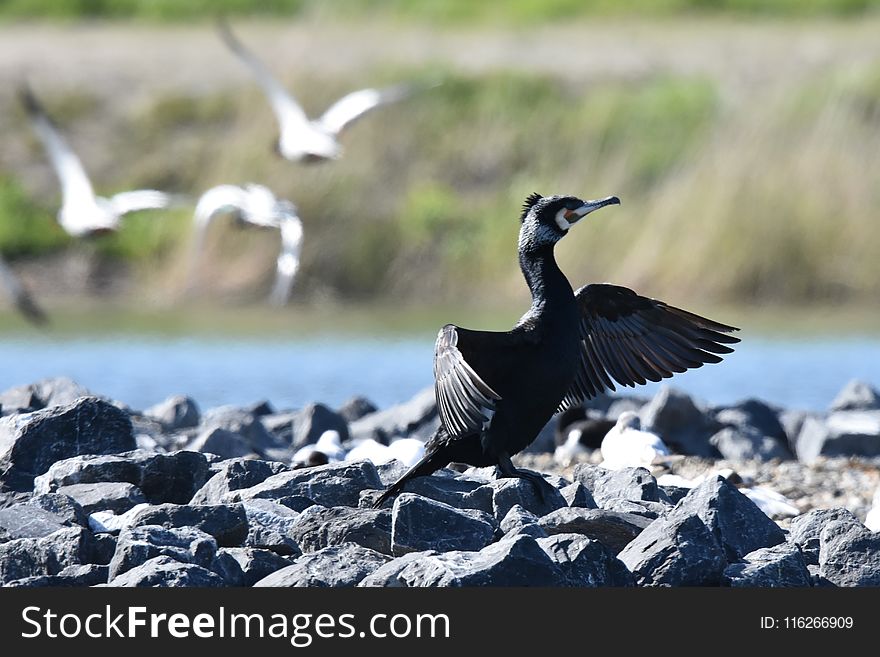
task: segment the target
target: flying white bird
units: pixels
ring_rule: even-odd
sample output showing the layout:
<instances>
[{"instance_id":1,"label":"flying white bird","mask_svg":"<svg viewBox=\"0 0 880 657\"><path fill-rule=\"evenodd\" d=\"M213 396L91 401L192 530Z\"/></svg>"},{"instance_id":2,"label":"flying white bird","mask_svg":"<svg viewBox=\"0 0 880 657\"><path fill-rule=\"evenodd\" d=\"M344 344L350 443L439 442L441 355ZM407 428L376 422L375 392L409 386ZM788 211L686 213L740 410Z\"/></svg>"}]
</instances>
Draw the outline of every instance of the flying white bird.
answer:
<instances>
[{"instance_id":1,"label":"flying white bird","mask_svg":"<svg viewBox=\"0 0 880 657\"><path fill-rule=\"evenodd\" d=\"M0 283L18 310L27 320L36 325L42 325L48 323L48 317L31 295L20 279L9 267L4 259L0 256Z\"/></svg>"},{"instance_id":2,"label":"flying white bird","mask_svg":"<svg viewBox=\"0 0 880 657\"><path fill-rule=\"evenodd\" d=\"M338 139L343 130L357 119L376 107L401 100L411 95L413 89L408 85L398 85L384 89L365 89L353 92L340 99L330 107L317 119L311 121L299 104L271 73L268 68L243 46L233 34L227 24L220 22L219 29L221 37L230 50L247 66L267 97L278 122L280 133L275 149L283 157L292 161L313 162L340 158L343 151Z\"/></svg>"},{"instance_id":3,"label":"flying white bird","mask_svg":"<svg viewBox=\"0 0 880 657\"><path fill-rule=\"evenodd\" d=\"M194 271L203 246L205 234L212 220L223 214L231 213L238 222L264 228L279 229L281 237L281 247L276 266L276 279L269 298L273 304L282 305L287 302L299 267L303 232L302 224L294 204L289 201L276 198L273 192L264 186L250 183L242 187L228 184L214 187L203 193L198 202L194 213L195 235L190 280L193 280Z\"/></svg>"},{"instance_id":4,"label":"flying white bird","mask_svg":"<svg viewBox=\"0 0 880 657\"><path fill-rule=\"evenodd\" d=\"M171 197L166 193L154 190L139 190L118 193L109 198L96 196L88 177L79 159L56 129L46 112L29 87L23 86L20 91L21 100L36 133L45 148L62 188L62 206L57 217L62 228L71 236L80 237L118 230L121 217L129 213L143 210L164 208L171 204Z\"/></svg>"},{"instance_id":5,"label":"flying white bird","mask_svg":"<svg viewBox=\"0 0 880 657\"><path fill-rule=\"evenodd\" d=\"M627 467L646 467L652 465L659 459L670 455L670 451L660 437L651 432L642 430L639 417L634 411L624 411L619 417L614 427L610 429L602 441L600 449L603 458L602 467L615 470Z\"/></svg>"}]
</instances>

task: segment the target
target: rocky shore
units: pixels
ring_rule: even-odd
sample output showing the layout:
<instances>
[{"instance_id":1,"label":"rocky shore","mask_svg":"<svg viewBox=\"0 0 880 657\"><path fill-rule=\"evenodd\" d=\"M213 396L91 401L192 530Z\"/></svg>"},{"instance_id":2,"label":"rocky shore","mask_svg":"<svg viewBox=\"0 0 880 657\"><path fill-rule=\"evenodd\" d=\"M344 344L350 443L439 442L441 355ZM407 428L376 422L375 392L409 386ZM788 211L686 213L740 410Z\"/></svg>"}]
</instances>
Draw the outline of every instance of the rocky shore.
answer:
<instances>
[{"instance_id":1,"label":"rocky shore","mask_svg":"<svg viewBox=\"0 0 880 657\"><path fill-rule=\"evenodd\" d=\"M379 410L364 397L334 409L317 402L299 409L277 410L269 402L201 411L196 401L179 395L142 411L93 394L70 380L53 379L0 392L0 585L11 586L842 586L880 585L880 533L873 532L880 484L880 395L867 384L852 382L823 413L780 409L755 399L727 407L709 407L669 387L652 398L609 396L554 418L516 464L543 473L549 485L541 497L527 480L497 479L493 468L451 467L412 482L400 496L379 510L371 507L378 494L413 462L439 422L431 389L396 407ZM674 454L646 468L604 469L597 449L605 432L625 409L637 411L644 426L660 435Z\"/></svg>"}]
</instances>

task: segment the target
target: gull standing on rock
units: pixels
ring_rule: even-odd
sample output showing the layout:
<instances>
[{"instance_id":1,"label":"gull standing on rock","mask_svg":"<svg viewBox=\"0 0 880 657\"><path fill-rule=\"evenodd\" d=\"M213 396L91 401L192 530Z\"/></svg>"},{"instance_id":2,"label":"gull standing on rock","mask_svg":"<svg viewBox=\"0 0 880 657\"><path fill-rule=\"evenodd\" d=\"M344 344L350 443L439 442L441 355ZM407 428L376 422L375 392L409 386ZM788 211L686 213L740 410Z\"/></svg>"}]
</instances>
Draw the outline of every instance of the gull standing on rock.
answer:
<instances>
[{"instance_id":1,"label":"gull standing on rock","mask_svg":"<svg viewBox=\"0 0 880 657\"><path fill-rule=\"evenodd\" d=\"M616 470L628 467L647 467L670 455L670 450L658 435L649 431L642 430L639 415L632 411L624 411L619 417L615 425L608 432L602 441L600 449L603 459L601 466L608 469Z\"/></svg>"},{"instance_id":2,"label":"gull standing on rock","mask_svg":"<svg viewBox=\"0 0 880 657\"><path fill-rule=\"evenodd\" d=\"M357 119L376 107L401 100L411 95L413 88L408 85L398 85L383 89L364 89L350 93L337 101L316 120L309 119L300 105L272 74L267 67L242 45L225 22L220 22L219 27L220 35L227 46L251 72L267 97L279 124L280 135L274 147L278 154L291 161L310 162L338 159L343 151L338 139L343 130Z\"/></svg>"},{"instance_id":3,"label":"gull standing on rock","mask_svg":"<svg viewBox=\"0 0 880 657\"><path fill-rule=\"evenodd\" d=\"M72 237L84 237L118 230L122 215L142 210L161 209L170 206L171 198L167 193L154 190L138 190L118 193L108 198L95 195L88 177L79 159L56 129L45 110L29 87L25 85L20 89L20 98L36 133L45 148L62 188L62 206L57 216L59 224Z\"/></svg>"},{"instance_id":4,"label":"gull standing on rock","mask_svg":"<svg viewBox=\"0 0 880 657\"><path fill-rule=\"evenodd\" d=\"M212 220L221 214L232 213L237 222L262 228L279 229L281 237L281 248L276 265L276 279L268 300L275 305L283 305L288 301L296 275L299 269L303 230L296 206L292 202L278 198L267 187L251 183L242 187L234 185L219 185L204 192L198 202L194 213L195 235L190 275L190 288L194 279L196 266L202 250L206 231Z\"/></svg>"}]
</instances>

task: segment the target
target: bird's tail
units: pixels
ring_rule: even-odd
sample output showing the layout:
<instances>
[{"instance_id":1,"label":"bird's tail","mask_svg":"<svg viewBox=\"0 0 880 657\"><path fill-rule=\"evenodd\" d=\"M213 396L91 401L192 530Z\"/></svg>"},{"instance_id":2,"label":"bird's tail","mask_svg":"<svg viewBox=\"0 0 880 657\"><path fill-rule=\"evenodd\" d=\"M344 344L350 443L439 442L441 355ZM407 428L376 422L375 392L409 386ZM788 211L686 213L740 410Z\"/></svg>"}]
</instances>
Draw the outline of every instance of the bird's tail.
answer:
<instances>
[{"instance_id":1,"label":"bird's tail","mask_svg":"<svg viewBox=\"0 0 880 657\"><path fill-rule=\"evenodd\" d=\"M443 467L448 464L449 460L445 454L445 450L435 444L432 449L431 444L437 436L436 434L428 443L429 446L424 456L394 483L386 489L380 497L373 504L373 508L380 508L386 500L400 493L408 482L415 477L424 476L428 475ZM442 427L437 432L444 431Z\"/></svg>"}]
</instances>

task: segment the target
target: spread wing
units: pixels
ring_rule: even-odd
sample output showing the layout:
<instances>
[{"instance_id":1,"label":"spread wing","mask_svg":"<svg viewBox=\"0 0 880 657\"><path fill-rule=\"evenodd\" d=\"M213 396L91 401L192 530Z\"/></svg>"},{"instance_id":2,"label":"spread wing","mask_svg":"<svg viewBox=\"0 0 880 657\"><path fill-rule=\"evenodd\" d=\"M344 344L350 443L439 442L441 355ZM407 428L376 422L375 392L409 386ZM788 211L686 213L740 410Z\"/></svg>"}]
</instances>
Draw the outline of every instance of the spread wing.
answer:
<instances>
[{"instance_id":1,"label":"spread wing","mask_svg":"<svg viewBox=\"0 0 880 657\"><path fill-rule=\"evenodd\" d=\"M80 160L57 130L42 105L29 87L25 85L19 91L21 101L31 121L33 127L45 150L60 182L65 203L79 201L80 199L91 200L95 197L93 189Z\"/></svg>"},{"instance_id":2,"label":"spread wing","mask_svg":"<svg viewBox=\"0 0 880 657\"><path fill-rule=\"evenodd\" d=\"M407 85L399 85L385 89L365 89L353 92L343 97L326 110L316 122L333 135L337 135L345 128L357 119L378 106L402 100L412 93L412 89Z\"/></svg>"},{"instance_id":3,"label":"spread wing","mask_svg":"<svg viewBox=\"0 0 880 657\"><path fill-rule=\"evenodd\" d=\"M277 259L276 278L269 300L276 305L283 305L288 301L293 284L299 268L303 233L302 222L296 214L296 209L289 203L285 203L288 207L280 221L281 243L281 251Z\"/></svg>"},{"instance_id":4,"label":"spread wing","mask_svg":"<svg viewBox=\"0 0 880 657\"><path fill-rule=\"evenodd\" d=\"M115 194L109 200L114 212L119 216L138 211L154 209L162 209L168 207L171 203L171 198L169 194L155 190L135 190Z\"/></svg>"},{"instance_id":5,"label":"spread wing","mask_svg":"<svg viewBox=\"0 0 880 657\"><path fill-rule=\"evenodd\" d=\"M559 410L570 408L604 392L615 390L614 382L627 386L656 381L707 363L718 363L723 359L717 354L727 354L733 351L728 345L738 343L739 339L728 334L738 329L668 305L664 302L640 296L628 288L606 284L592 284L579 289L576 293L581 315L581 355L576 377L560 405Z\"/></svg>"},{"instance_id":6,"label":"spread wing","mask_svg":"<svg viewBox=\"0 0 880 657\"><path fill-rule=\"evenodd\" d=\"M25 318L33 324L38 325L43 325L48 322L48 318L44 311L38 306L29 292L19 278L8 266L2 258L0 258L0 283L17 308Z\"/></svg>"},{"instance_id":7,"label":"spread wing","mask_svg":"<svg viewBox=\"0 0 880 657\"><path fill-rule=\"evenodd\" d=\"M304 111L289 92L282 86L265 65L243 46L225 22L219 22L219 28L220 36L229 49L247 66L267 97L271 106L282 129L291 122L300 123L308 123L308 119Z\"/></svg>"},{"instance_id":8,"label":"spread wing","mask_svg":"<svg viewBox=\"0 0 880 657\"><path fill-rule=\"evenodd\" d=\"M242 213L248 199L248 192L240 186L225 184L210 188L201 195L196 205L193 219L194 223L194 234L190 249L190 259L187 277L187 288L191 290L195 289L196 273L200 257L203 250L206 232L212 220L223 212L229 212Z\"/></svg>"},{"instance_id":9,"label":"spread wing","mask_svg":"<svg viewBox=\"0 0 880 657\"><path fill-rule=\"evenodd\" d=\"M471 333L450 324L443 327L439 332L435 346L434 369L436 399L441 420L449 433L455 437L482 431L485 423L491 419L497 401L501 398L477 373L467 361L459 347L460 340L466 342Z\"/></svg>"}]
</instances>

